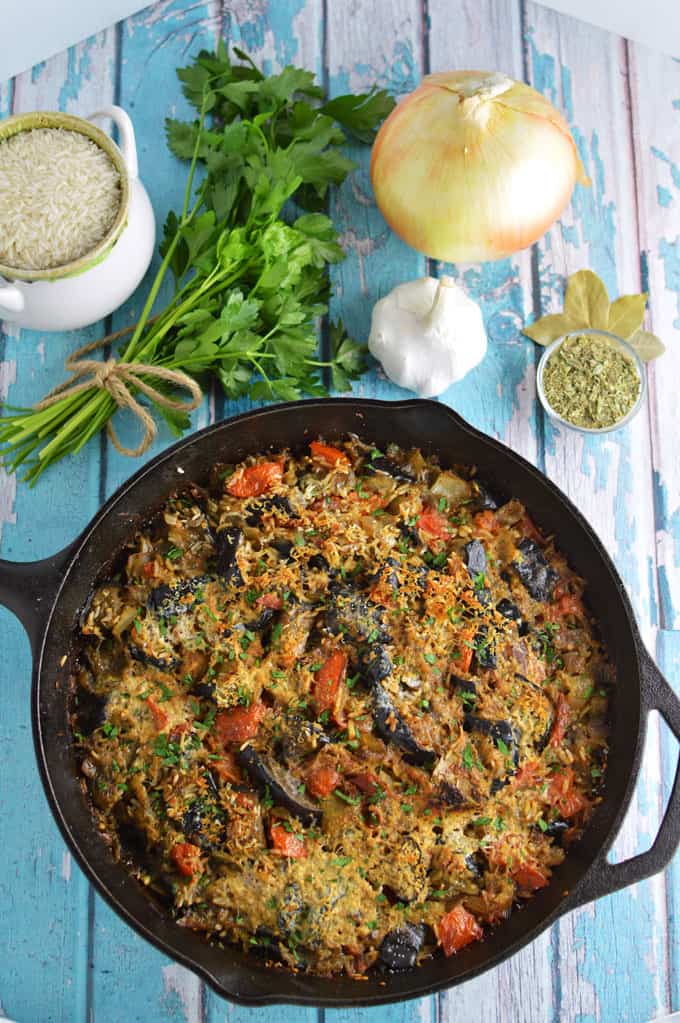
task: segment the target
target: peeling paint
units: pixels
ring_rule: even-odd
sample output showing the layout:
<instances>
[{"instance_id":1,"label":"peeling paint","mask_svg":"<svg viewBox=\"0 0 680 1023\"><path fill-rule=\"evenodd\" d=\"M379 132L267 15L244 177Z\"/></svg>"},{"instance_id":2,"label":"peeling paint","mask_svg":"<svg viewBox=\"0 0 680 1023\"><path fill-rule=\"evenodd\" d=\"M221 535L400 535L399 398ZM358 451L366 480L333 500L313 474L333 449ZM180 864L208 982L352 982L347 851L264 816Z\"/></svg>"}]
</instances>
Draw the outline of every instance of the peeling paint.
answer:
<instances>
[{"instance_id":1,"label":"peeling paint","mask_svg":"<svg viewBox=\"0 0 680 1023\"><path fill-rule=\"evenodd\" d=\"M72 873L72 859L71 854L67 851L62 852L61 871L61 877L66 883L70 882Z\"/></svg>"},{"instance_id":2,"label":"peeling paint","mask_svg":"<svg viewBox=\"0 0 680 1023\"><path fill-rule=\"evenodd\" d=\"M201 983L195 975L180 965L173 964L162 967L163 987L165 994L165 1000L169 1004L175 999L179 1000L185 1023L202 1023L203 1016L202 1009L202 994Z\"/></svg>"}]
</instances>

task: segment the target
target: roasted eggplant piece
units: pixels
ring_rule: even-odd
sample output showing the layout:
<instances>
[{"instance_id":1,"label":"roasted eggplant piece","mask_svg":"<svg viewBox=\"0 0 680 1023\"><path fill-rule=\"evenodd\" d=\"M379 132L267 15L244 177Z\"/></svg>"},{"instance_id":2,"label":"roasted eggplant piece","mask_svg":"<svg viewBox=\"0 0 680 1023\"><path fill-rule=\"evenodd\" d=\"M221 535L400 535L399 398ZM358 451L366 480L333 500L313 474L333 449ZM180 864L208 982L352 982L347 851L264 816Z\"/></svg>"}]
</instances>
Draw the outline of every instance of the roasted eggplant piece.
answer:
<instances>
[{"instance_id":1,"label":"roasted eggplant piece","mask_svg":"<svg viewBox=\"0 0 680 1023\"><path fill-rule=\"evenodd\" d=\"M200 576L192 579L184 580L171 587L166 584L161 584L150 591L147 600L147 606L150 611L165 619L186 613L192 609L192 604L186 602L183 598L190 594L194 594L203 585L210 580L208 576Z\"/></svg>"},{"instance_id":2,"label":"roasted eggplant piece","mask_svg":"<svg viewBox=\"0 0 680 1023\"><path fill-rule=\"evenodd\" d=\"M228 526L218 532L215 537L216 565L217 574L226 582L238 586L243 585L243 579L236 558L236 553L243 539L243 530L236 526Z\"/></svg>"},{"instance_id":3,"label":"roasted eggplant piece","mask_svg":"<svg viewBox=\"0 0 680 1023\"><path fill-rule=\"evenodd\" d=\"M401 521L398 525L399 532L404 540L411 546L418 549L421 545L420 538L416 529L405 522Z\"/></svg>"},{"instance_id":4,"label":"roasted eggplant piece","mask_svg":"<svg viewBox=\"0 0 680 1023\"><path fill-rule=\"evenodd\" d=\"M475 732L487 736L498 746L502 743L509 751L515 768L519 765L519 736L517 730L508 722L503 720L491 721L466 712L463 719L463 728L469 732Z\"/></svg>"},{"instance_id":5,"label":"roasted eggplant piece","mask_svg":"<svg viewBox=\"0 0 680 1023\"><path fill-rule=\"evenodd\" d=\"M307 801L297 793L297 782L282 766L272 759L260 754L249 744L241 748L236 755L237 762L248 774L252 782L262 794L269 793L274 804L283 807L300 820L304 827L321 824L323 815L319 807Z\"/></svg>"},{"instance_id":6,"label":"roasted eggplant piece","mask_svg":"<svg viewBox=\"0 0 680 1023\"><path fill-rule=\"evenodd\" d=\"M292 518L296 518L297 516L289 501L285 496L279 495L271 495L249 503L246 507L245 524L254 528L261 524L263 516L266 511L274 510L280 513L282 517Z\"/></svg>"},{"instance_id":7,"label":"roasted eggplant piece","mask_svg":"<svg viewBox=\"0 0 680 1023\"><path fill-rule=\"evenodd\" d=\"M365 464L365 469L368 474L373 475L378 474L387 475L400 482L414 482L416 478L412 470L406 466L401 465L386 456L381 455L370 459Z\"/></svg>"},{"instance_id":8,"label":"roasted eggplant piece","mask_svg":"<svg viewBox=\"0 0 680 1023\"><path fill-rule=\"evenodd\" d=\"M496 605L496 610L504 617L509 620L516 622L519 636L527 635L528 630L528 626L522 617L520 610L513 602L506 598L502 598Z\"/></svg>"},{"instance_id":9,"label":"roasted eggplant piece","mask_svg":"<svg viewBox=\"0 0 680 1023\"><path fill-rule=\"evenodd\" d=\"M549 823L543 833L554 840L557 845L562 846L565 833L571 826L567 820L561 818L557 818Z\"/></svg>"},{"instance_id":10,"label":"roasted eggplant piece","mask_svg":"<svg viewBox=\"0 0 680 1023\"><path fill-rule=\"evenodd\" d=\"M477 683L471 680L464 680L453 674L449 678L450 685L465 707L469 709L474 706L478 696L477 689Z\"/></svg>"},{"instance_id":11,"label":"roasted eggplant piece","mask_svg":"<svg viewBox=\"0 0 680 1023\"><path fill-rule=\"evenodd\" d=\"M310 569L329 572L330 568L328 561L322 554L318 553L311 556L308 560L307 565Z\"/></svg>"},{"instance_id":12,"label":"roasted eggplant piece","mask_svg":"<svg viewBox=\"0 0 680 1023\"><path fill-rule=\"evenodd\" d=\"M325 618L326 626L333 635L347 631L353 639L383 644L391 641L390 634L384 626L381 609L361 593L350 587L333 584L329 587L329 604Z\"/></svg>"},{"instance_id":13,"label":"roasted eggplant piece","mask_svg":"<svg viewBox=\"0 0 680 1023\"><path fill-rule=\"evenodd\" d=\"M520 557L511 563L522 583L533 598L542 602L551 600L554 587L558 579L558 574L548 563L540 547L532 540L525 537L518 543L517 548L520 553Z\"/></svg>"},{"instance_id":14,"label":"roasted eggplant piece","mask_svg":"<svg viewBox=\"0 0 680 1023\"><path fill-rule=\"evenodd\" d=\"M496 667L496 660L495 645L493 641L489 636L487 626L482 624L477 631L473 641L476 661L478 667L482 669L490 669Z\"/></svg>"},{"instance_id":15,"label":"roasted eggplant piece","mask_svg":"<svg viewBox=\"0 0 680 1023\"><path fill-rule=\"evenodd\" d=\"M386 678L392 672L392 662L387 652L383 646L375 645L366 652L360 655L359 664L359 670L362 677L371 685L379 682Z\"/></svg>"},{"instance_id":16,"label":"roasted eggplant piece","mask_svg":"<svg viewBox=\"0 0 680 1023\"><path fill-rule=\"evenodd\" d=\"M500 507L499 502L493 494L485 484L478 480L474 480L472 483L474 498L474 505L476 510L488 510L495 511Z\"/></svg>"},{"instance_id":17,"label":"roasted eggplant piece","mask_svg":"<svg viewBox=\"0 0 680 1023\"><path fill-rule=\"evenodd\" d=\"M166 659L153 656L148 654L134 643L130 642L128 645L128 651L133 659L142 664L148 667L152 667L164 672L169 672L175 670L180 663L179 658L173 657Z\"/></svg>"},{"instance_id":18,"label":"roasted eggplant piece","mask_svg":"<svg viewBox=\"0 0 680 1023\"><path fill-rule=\"evenodd\" d=\"M406 923L401 927L393 930L386 934L380 946L379 955L379 962L382 968L390 972L400 972L412 969L416 964L418 954L424 944L425 936L425 929L421 926Z\"/></svg>"},{"instance_id":19,"label":"roasted eggplant piece","mask_svg":"<svg viewBox=\"0 0 680 1023\"><path fill-rule=\"evenodd\" d=\"M426 749L420 746L409 728L394 705L387 691L378 682L372 686L373 704L373 720L376 733L386 742L394 745L402 751L406 762L416 766L431 766L437 758L434 751Z\"/></svg>"},{"instance_id":20,"label":"roasted eggplant piece","mask_svg":"<svg viewBox=\"0 0 680 1023\"><path fill-rule=\"evenodd\" d=\"M276 550L282 560L288 563L293 561L291 554L294 546L293 542L285 538L274 538L269 541L269 546Z\"/></svg>"},{"instance_id":21,"label":"roasted eggplant piece","mask_svg":"<svg viewBox=\"0 0 680 1023\"><path fill-rule=\"evenodd\" d=\"M475 878L479 879L483 877L484 873L488 867L488 859L481 849L467 855L464 861L466 867Z\"/></svg>"},{"instance_id":22,"label":"roasted eggplant piece","mask_svg":"<svg viewBox=\"0 0 680 1023\"><path fill-rule=\"evenodd\" d=\"M323 728L318 722L310 721L297 714L293 714L285 718L277 746L282 758L285 763L301 759L316 752L322 747L328 744L330 740Z\"/></svg>"},{"instance_id":23,"label":"roasted eggplant piece","mask_svg":"<svg viewBox=\"0 0 680 1023\"><path fill-rule=\"evenodd\" d=\"M463 793L455 786L443 780L439 785L435 795L438 801L450 807L457 808L463 807L468 802Z\"/></svg>"},{"instance_id":24,"label":"roasted eggplant piece","mask_svg":"<svg viewBox=\"0 0 680 1023\"><path fill-rule=\"evenodd\" d=\"M267 607L263 607L258 617L245 624L246 629L255 632L264 632L272 623L276 618L280 617L281 611Z\"/></svg>"},{"instance_id":25,"label":"roasted eggplant piece","mask_svg":"<svg viewBox=\"0 0 680 1023\"><path fill-rule=\"evenodd\" d=\"M487 566L487 561L485 549L481 541L474 539L466 544L464 548L465 558L465 562L469 572L473 578L486 572Z\"/></svg>"}]
</instances>

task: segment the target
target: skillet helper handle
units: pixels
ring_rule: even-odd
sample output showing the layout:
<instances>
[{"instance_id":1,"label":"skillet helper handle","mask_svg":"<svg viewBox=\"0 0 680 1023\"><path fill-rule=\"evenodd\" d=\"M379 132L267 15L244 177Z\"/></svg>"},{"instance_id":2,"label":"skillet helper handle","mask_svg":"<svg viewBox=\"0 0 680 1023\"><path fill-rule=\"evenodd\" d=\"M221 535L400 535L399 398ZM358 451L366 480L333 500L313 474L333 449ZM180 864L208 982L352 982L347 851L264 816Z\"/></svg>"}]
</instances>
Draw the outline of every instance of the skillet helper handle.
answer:
<instances>
[{"instance_id":1,"label":"skillet helper handle","mask_svg":"<svg viewBox=\"0 0 680 1023\"><path fill-rule=\"evenodd\" d=\"M609 864L606 851L594 865L585 882L584 886L578 890L572 908L616 891L661 872L671 860L680 842L680 758L667 808L654 842L649 850L617 864ZM680 740L680 700L664 677L648 652L641 643L641 676L643 711L645 721L650 710L657 710L678 740Z\"/></svg>"},{"instance_id":2,"label":"skillet helper handle","mask_svg":"<svg viewBox=\"0 0 680 1023\"><path fill-rule=\"evenodd\" d=\"M28 636L33 653L37 652L52 607L72 552L70 547L44 560L33 562L13 562L0 559L0 604L12 611L22 624Z\"/></svg>"}]
</instances>

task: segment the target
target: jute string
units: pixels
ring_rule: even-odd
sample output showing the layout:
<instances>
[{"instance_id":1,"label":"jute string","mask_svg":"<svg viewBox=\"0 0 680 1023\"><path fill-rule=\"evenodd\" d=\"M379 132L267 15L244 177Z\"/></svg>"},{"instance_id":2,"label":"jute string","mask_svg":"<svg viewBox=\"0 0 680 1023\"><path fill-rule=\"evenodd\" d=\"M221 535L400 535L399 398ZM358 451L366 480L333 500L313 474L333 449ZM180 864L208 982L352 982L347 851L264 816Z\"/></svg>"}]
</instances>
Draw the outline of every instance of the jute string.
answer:
<instances>
[{"instance_id":1,"label":"jute string","mask_svg":"<svg viewBox=\"0 0 680 1023\"><path fill-rule=\"evenodd\" d=\"M148 449L157 434L157 427L151 414L135 398L130 388L137 389L158 405L168 409L185 412L192 411L200 405L203 395L199 385L184 372L136 362L126 363L110 358L104 362L96 359L85 358L88 354L109 344L114 336L112 335L83 346L71 354L64 365L71 374L70 378L55 388L34 407L39 411L64 398L76 395L92 387L106 391L120 409L128 409L136 416L144 431L141 441L135 449L127 448L120 441L110 420L107 424L107 433L114 446L121 454L132 457L141 455ZM192 396L190 400L174 400L161 393L142 377L150 377L170 383L189 392Z\"/></svg>"}]
</instances>

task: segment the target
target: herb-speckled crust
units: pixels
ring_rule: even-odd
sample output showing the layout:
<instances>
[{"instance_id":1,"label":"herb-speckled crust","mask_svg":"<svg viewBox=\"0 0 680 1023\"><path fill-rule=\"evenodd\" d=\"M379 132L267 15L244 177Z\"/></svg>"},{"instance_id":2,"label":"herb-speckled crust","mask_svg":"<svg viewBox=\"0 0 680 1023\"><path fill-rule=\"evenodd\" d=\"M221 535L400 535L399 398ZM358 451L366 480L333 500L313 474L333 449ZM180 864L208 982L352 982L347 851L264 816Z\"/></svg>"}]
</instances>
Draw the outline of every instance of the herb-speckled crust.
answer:
<instances>
[{"instance_id":1,"label":"herb-speckled crust","mask_svg":"<svg viewBox=\"0 0 680 1023\"><path fill-rule=\"evenodd\" d=\"M168 898L178 923L223 941L235 941L294 969L360 975L372 968L409 969L431 954L456 954L546 884L592 812L606 762L606 706L613 675L581 599L583 584L514 498L500 505L468 470L443 470L416 450L377 452L352 436L334 447L318 441L297 457L286 451L216 468L205 490L193 485L177 494L132 542L119 575L100 584L83 620L73 716L84 775L100 830L141 881Z\"/></svg>"}]
</instances>

